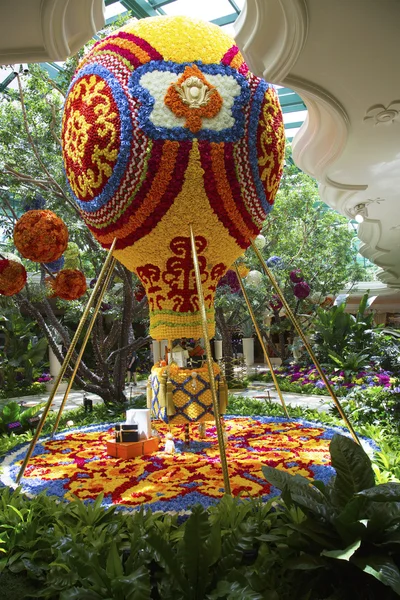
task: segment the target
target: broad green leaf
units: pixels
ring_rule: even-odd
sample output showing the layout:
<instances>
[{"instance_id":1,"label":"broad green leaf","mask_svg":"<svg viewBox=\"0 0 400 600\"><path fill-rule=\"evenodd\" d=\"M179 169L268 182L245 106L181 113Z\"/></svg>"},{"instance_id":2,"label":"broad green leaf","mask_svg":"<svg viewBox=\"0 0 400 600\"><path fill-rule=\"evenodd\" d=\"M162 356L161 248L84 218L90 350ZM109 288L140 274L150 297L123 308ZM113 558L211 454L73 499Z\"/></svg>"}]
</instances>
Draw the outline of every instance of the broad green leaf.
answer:
<instances>
[{"instance_id":1,"label":"broad green leaf","mask_svg":"<svg viewBox=\"0 0 400 600\"><path fill-rule=\"evenodd\" d=\"M307 479L299 475L292 475L283 471L267 466L262 466L262 471L267 481L282 491L282 495L285 501L285 492L289 492L291 500L302 507L303 509L314 513L327 519L330 515L331 511L323 493L318 489Z\"/></svg>"},{"instance_id":2,"label":"broad green leaf","mask_svg":"<svg viewBox=\"0 0 400 600\"><path fill-rule=\"evenodd\" d=\"M171 577L186 596L189 594L188 584L182 571L182 566L178 562L175 555L171 552L171 548L170 544L158 535L154 533L150 533L146 539L147 543L157 552L161 559L161 563L165 563Z\"/></svg>"},{"instance_id":3,"label":"broad green leaf","mask_svg":"<svg viewBox=\"0 0 400 600\"><path fill-rule=\"evenodd\" d=\"M109 552L107 557L106 568L106 572L108 576L111 580L123 576L124 572L120 556L116 544L114 540L111 544Z\"/></svg>"},{"instance_id":4,"label":"broad green leaf","mask_svg":"<svg viewBox=\"0 0 400 600\"><path fill-rule=\"evenodd\" d=\"M14 506L10 504L6 506L8 506L11 509L19 516L21 521L24 521L24 518L21 512Z\"/></svg>"},{"instance_id":5,"label":"broad green leaf","mask_svg":"<svg viewBox=\"0 0 400 600\"><path fill-rule=\"evenodd\" d=\"M325 560L320 557L308 554L302 554L301 556L287 560L284 565L289 569L294 570L313 570L321 568L326 568L327 564Z\"/></svg>"},{"instance_id":6,"label":"broad green leaf","mask_svg":"<svg viewBox=\"0 0 400 600\"><path fill-rule=\"evenodd\" d=\"M380 581L385 585L390 587L398 595L400 595L400 574L399 570L393 561L389 556L369 555L369 556L353 558L352 562L365 572L371 575Z\"/></svg>"},{"instance_id":7,"label":"broad green leaf","mask_svg":"<svg viewBox=\"0 0 400 600\"><path fill-rule=\"evenodd\" d=\"M331 463L336 472L336 476L332 492L332 500L334 504L343 508L346 504L354 495L363 490L375 486L375 481L374 474L371 465L371 461L363 449L351 439L336 433L330 444Z\"/></svg>"},{"instance_id":8,"label":"broad green leaf","mask_svg":"<svg viewBox=\"0 0 400 600\"><path fill-rule=\"evenodd\" d=\"M62 591L60 595L60 600L104 600L104 596L99 594L92 590L86 589L79 587L74 587L67 590Z\"/></svg>"},{"instance_id":9,"label":"broad green leaf","mask_svg":"<svg viewBox=\"0 0 400 600\"><path fill-rule=\"evenodd\" d=\"M357 551L361 544L361 540L358 540L346 548L342 550L325 550L321 552L321 555L336 559L341 560L349 561L353 554Z\"/></svg>"},{"instance_id":10,"label":"broad green leaf","mask_svg":"<svg viewBox=\"0 0 400 600\"><path fill-rule=\"evenodd\" d=\"M220 580L218 583L217 588L210 594L206 598L210 600L224 599L229 600L264 600L265 596L253 591L248 585L244 585L237 581Z\"/></svg>"},{"instance_id":11,"label":"broad green leaf","mask_svg":"<svg viewBox=\"0 0 400 600\"><path fill-rule=\"evenodd\" d=\"M118 589L123 590L124 595L123 597L127 600L148 600L151 596L151 589L149 571L145 566L143 566L126 576L119 577L112 582L112 590L117 593ZM114 594L115 599L121 597L115 594Z\"/></svg>"},{"instance_id":12,"label":"broad green leaf","mask_svg":"<svg viewBox=\"0 0 400 600\"><path fill-rule=\"evenodd\" d=\"M215 523L211 528L210 534L206 544L206 548L207 564L209 568L214 564L220 559L221 553L221 528L219 523Z\"/></svg>"},{"instance_id":13,"label":"broad green leaf","mask_svg":"<svg viewBox=\"0 0 400 600\"><path fill-rule=\"evenodd\" d=\"M203 598L210 575L207 565L207 552L205 546L208 537L211 531L211 526L209 522L207 512L199 506L195 506L190 517L186 523L183 540L184 546L184 564L187 574L189 583L194 593L193 598Z\"/></svg>"},{"instance_id":14,"label":"broad green leaf","mask_svg":"<svg viewBox=\"0 0 400 600\"><path fill-rule=\"evenodd\" d=\"M374 502L388 502L392 501L396 502L400 502L400 483L387 483L381 484L371 488L362 490L358 494L359 496L363 496Z\"/></svg>"}]
</instances>

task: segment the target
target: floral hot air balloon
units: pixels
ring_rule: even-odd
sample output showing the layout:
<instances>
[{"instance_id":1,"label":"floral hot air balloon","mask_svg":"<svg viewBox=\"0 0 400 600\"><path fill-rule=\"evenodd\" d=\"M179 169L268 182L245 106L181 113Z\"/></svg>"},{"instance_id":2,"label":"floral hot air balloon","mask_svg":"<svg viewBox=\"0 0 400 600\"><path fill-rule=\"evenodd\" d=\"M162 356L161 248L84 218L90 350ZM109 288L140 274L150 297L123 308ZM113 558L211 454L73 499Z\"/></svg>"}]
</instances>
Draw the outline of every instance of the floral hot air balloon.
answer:
<instances>
[{"instance_id":1,"label":"floral hot air balloon","mask_svg":"<svg viewBox=\"0 0 400 600\"><path fill-rule=\"evenodd\" d=\"M190 223L194 231L206 305L209 336L214 334L214 294L219 279L257 236L274 200L281 176L284 150L284 129L281 111L275 90L263 80L251 74L232 38L215 25L190 18L165 16L139 20L129 24L96 44L82 61L71 83L65 105L62 136L64 165L71 192L89 229L104 248L109 248L116 237L115 257L139 277L146 291L150 310L150 333L154 339L199 338L202 332L190 241Z\"/></svg>"}]
</instances>

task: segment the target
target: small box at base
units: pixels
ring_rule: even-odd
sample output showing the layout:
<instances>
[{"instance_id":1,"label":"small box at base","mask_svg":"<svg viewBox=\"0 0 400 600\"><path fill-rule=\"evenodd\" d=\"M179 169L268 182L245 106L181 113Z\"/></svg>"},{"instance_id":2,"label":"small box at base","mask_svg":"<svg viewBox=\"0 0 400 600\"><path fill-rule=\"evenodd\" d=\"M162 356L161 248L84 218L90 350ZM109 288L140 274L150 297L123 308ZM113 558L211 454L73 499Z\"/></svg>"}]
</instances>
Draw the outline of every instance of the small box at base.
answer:
<instances>
[{"instance_id":1,"label":"small box at base","mask_svg":"<svg viewBox=\"0 0 400 600\"><path fill-rule=\"evenodd\" d=\"M159 437L153 437L146 440L141 440L137 442L133 442L121 443L113 441L107 441L107 454L113 457L127 459L134 458L145 454L149 454L158 450L159 442Z\"/></svg>"}]
</instances>

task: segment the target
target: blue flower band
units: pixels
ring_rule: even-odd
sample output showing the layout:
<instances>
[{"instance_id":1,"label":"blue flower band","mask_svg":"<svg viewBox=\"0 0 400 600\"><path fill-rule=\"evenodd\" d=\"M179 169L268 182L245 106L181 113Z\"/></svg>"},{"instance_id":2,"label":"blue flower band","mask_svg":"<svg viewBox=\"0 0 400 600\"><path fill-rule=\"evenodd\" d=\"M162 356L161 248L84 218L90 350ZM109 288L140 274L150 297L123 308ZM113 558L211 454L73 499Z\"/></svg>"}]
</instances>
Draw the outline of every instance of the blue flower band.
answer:
<instances>
[{"instance_id":1,"label":"blue flower band","mask_svg":"<svg viewBox=\"0 0 400 600\"><path fill-rule=\"evenodd\" d=\"M249 123L249 155L251 168L257 193L263 209L266 214L270 212L272 207L267 199L264 188L264 184L260 179L258 163L257 134L259 123L261 109L264 97L269 88L269 84L261 79L253 97L250 114Z\"/></svg>"}]
</instances>

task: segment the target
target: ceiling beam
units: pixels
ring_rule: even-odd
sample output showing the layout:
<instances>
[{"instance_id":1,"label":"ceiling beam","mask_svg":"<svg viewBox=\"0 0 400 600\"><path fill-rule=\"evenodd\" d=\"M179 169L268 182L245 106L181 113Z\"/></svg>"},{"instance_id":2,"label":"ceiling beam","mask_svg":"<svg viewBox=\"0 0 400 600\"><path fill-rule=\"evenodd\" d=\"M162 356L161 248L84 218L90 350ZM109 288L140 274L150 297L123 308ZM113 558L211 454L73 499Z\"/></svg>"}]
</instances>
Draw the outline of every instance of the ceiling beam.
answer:
<instances>
[{"instance_id":1,"label":"ceiling beam","mask_svg":"<svg viewBox=\"0 0 400 600\"><path fill-rule=\"evenodd\" d=\"M297 121L299 122L288 123L284 123L284 128L287 129L291 129L300 128L303 123L303 121Z\"/></svg>"},{"instance_id":2,"label":"ceiling beam","mask_svg":"<svg viewBox=\"0 0 400 600\"><path fill-rule=\"evenodd\" d=\"M4 92L8 86L17 76L15 72L11 72L0 84L0 92Z\"/></svg>"},{"instance_id":3,"label":"ceiling beam","mask_svg":"<svg viewBox=\"0 0 400 600\"><path fill-rule=\"evenodd\" d=\"M177 0L158 0L160 1L154 0L149 0L152 6L155 10L161 8L161 7L172 3L176 1Z\"/></svg>"},{"instance_id":4,"label":"ceiling beam","mask_svg":"<svg viewBox=\"0 0 400 600\"><path fill-rule=\"evenodd\" d=\"M211 22L216 25L221 26L227 25L235 22L239 14L235 12L213 20Z\"/></svg>"},{"instance_id":5,"label":"ceiling beam","mask_svg":"<svg viewBox=\"0 0 400 600\"><path fill-rule=\"evenodd\" d=\"M155 16L159 16L159 15L146 0L120 0L122 5L128 10L132 12L135 17L139 18L143 18Z\"/></svg>"}]
</instances>

